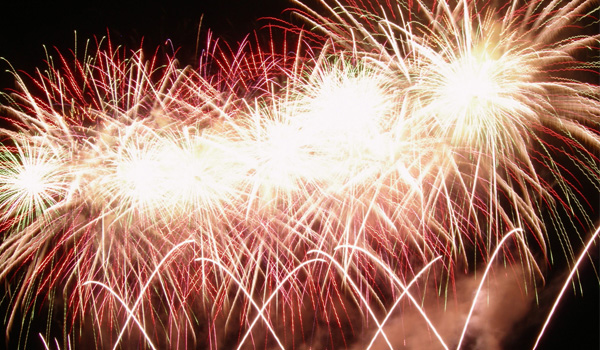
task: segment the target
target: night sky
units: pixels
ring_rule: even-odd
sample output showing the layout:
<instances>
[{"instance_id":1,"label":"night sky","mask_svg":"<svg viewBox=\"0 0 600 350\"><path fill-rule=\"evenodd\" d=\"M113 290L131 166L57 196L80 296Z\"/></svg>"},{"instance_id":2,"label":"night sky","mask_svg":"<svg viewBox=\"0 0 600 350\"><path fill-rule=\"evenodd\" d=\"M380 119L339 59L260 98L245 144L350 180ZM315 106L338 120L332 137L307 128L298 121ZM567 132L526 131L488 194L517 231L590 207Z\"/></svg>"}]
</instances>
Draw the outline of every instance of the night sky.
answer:
<instances>
[{"instance_id":1,"label":"night sky","mask_svg":"<svg viewBox=\"0 0 600 350\"><path fill-rule=\"evenodd\" d=\"M74 48L76 31L80 48L87 39L101 38L109 34L114 44L124 45L130 49L138 49L143 41L143 48L151 52L160 47L170 54L173 48L178 50L177 58L184 64L194 64L194 56L200 20L203 14L201 38L205 37L208 29L231 44L239 42L250 32L267 24L264 17L291 18L283 11L290 6L285 0L201 0L178 4L168 1L157 4L145 5L141 2L132 4L126 1L116 2L111 1L83 2L76 6L60 2L50 1L35 5L15 1L1 6L2 18L0 25L2 32L0 36L0 56L6 59L18 70L30 71L35 67L42 67L45 56L44 46L48 47L51 54L55 54L57 49L63 53ZM3 73L2 80L3 87L10 83L10 77ZM1 70L6 71L7 64L2 62Z\"/></svg>"},{"instance_id":2,"label":"night sky","mask_svg":"<svg viewBox=\"0 0 600 350\"><path fill-rule=\"evenodd\" d=\"M139 48L143 38L144 49L152 52L158 48L170 53L174 47L178 51L177 58L185 65L194 65L194 55L200 19L203 14L201 41L209 28L230 43L240 42L249 32L269 23L262 17L274 17L290 20L290 13L284 10L291 6L284 0L195 0L182 5L167 1L161 4L145 5L141 3L133 5L123 2L96 2L89 4L84 2L76 7L49 1L36 5L15 1L0 5L0 57L8 60L16 70L32 73L35 67L44 67L45 53L44 44L54 56L57 50L65 52L74 48L76 30L80 47L86 39L100 38L109 34L113 43L124 45L131 49ZM600 314L598 281L591 263L587 259L582 269L581 278L584 298L578 293L575 297L572 288L568 290L566 296L552 322L539 349L600 349ZM515 330L518 337L512 340L509 349L528 349L539 331L539 326L530 326L532 321L541 317L537 314L524 321L521 328ZM0 89L6 90L13 87L13 77L7 72L8 63L0 61ZM551 277L564 276L560 259L550 273ZM598 269L598 247L591 257ZM5 345L0 342L0 349ZM598 218L597 212L593 217Z\"/></svg>"}]
</instances>

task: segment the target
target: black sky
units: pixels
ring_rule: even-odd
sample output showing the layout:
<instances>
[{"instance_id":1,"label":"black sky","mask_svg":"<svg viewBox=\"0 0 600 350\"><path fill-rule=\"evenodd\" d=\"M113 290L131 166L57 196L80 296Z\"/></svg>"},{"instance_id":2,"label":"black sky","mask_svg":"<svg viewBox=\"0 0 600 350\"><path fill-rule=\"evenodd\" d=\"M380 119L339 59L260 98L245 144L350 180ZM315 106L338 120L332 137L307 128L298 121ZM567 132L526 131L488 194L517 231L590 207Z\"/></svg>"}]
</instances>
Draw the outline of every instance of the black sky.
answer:
<instances>
[{"instance_id":1,"label":"black sky","mask_svg":"<svg viewBox=\"0 0 600 350\"><path fill-rule=\"evenodd\" d=\"M33 4L17 1L0 5L0 56L10 62L15 69L31 73L35 67L44 67L45 52L43 46L49 47L52 54L56 52L53 47L63 52L74 48L75 30L80 43L87 39L100 38L109 33L113 42L136 49L144 39L144 47L150 50L160 47L173 45L179 51L178 58L190 65L196 46L196 39L200 18L204 15L202 25L203 33L210 29L226 40L234 43L253 30L267 23L258 18L273 17L289 19L289 13L283 11L291 6L286 0L201 0L191 1L186 4L178 4L167 0L160 4L153 4L97 1L93 2L82 2L77 5L49 1ZM574 295L572 288L567 291L567 296L546 335L540 349L562 349L566 346L571 349L598 349L600 345L600 314L598 282L590 262L586 260L582 275L584 296ZM11 75L5 72L9 66L3 60L0 64L0 89L4 90L13 86ZM525 349L521 345L531 341L526 334L514 340L511 349ZM524 323L519 333L529 333L533 339L538 329ZM594 261L598 266L598 255L595 247Z\"/></svg>"},{"instance_id":2,"label":"black sky","mask_svg":"<svg viewBox=\"0 0 600 350\"><path fill-rule=\"evenodd\" d=\"M162 46L168 51L173 47L178 50L178 59L190 65L196 48L196 41L200 20L202 16L202 35L205 36L208 29L229 42L234 43L241 40L250 32L266 24L261 18L286 16L284 10L290 6L286 0L197 0L183 3L165 1L160 3L100 1L83 1L76 5L71 3L50 1L31 4L25 1L14 1L0 5L0 57L6 59L18 70L29 72L35 67L44 67L45 52L43 46L46 46L51 54L57 53L54 47L62 52L75 48L75 31L80 46L86 39L101 38L109 34L113 43L125 46L130 49L138 49L143 39L144 49L153 50ZM12 79L4 72L9 65L2 61L0 68L2 72L0 83L3 88L11 84Z\"/></svg>"}]
</instances>

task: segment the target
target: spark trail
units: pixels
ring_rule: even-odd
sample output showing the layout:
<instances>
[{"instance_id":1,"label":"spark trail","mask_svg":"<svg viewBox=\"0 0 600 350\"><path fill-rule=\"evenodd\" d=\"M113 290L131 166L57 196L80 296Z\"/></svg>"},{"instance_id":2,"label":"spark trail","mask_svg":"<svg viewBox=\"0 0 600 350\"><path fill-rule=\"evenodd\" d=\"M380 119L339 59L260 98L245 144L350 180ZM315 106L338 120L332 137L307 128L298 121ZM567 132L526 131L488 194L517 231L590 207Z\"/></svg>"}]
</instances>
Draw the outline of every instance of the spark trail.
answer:
<instances>
[{"instance_id":1,"label":"spark trail","mask_svg":"<svg viewBox=\"0 0 600 350\"><path fill-rule=\"evenodd\" d=\"M486 326L478 320L499 305L492 295L517 292L524 309L544 292L546 272L557 255L568 259L570 279L597 237L600 184L600 94L596 54L600 35L592 29L599 6L593 1L516 1L500 6L478 1L321 1L314 8L294 0L296 14L305 26L279 22L283 40L245 41L235 48L208 38L198 67L179 68L174 57L145 56L141 50L130 53L100 41L96 52L73 58L62 56L30 78L14 73L19 89L6 97L1 116L9 123L0 130L0 218L4 237L0 247L0 279L6 282L7 333L19 328L18 343L26 349L33 317L42 308L50 320L61 314L63 349L93 341L97 348L129 347L222 349L235 347L398 348L471 348L470 341L490 349L501 347L501 340L466 331ZM411 321L414 314L435 337L418 332L388 332L401 320ZM504 332L523 315L515 313L498 332ZM49 324L41 338L46 349L52 332Z\"/></svg>"}]
</instances>

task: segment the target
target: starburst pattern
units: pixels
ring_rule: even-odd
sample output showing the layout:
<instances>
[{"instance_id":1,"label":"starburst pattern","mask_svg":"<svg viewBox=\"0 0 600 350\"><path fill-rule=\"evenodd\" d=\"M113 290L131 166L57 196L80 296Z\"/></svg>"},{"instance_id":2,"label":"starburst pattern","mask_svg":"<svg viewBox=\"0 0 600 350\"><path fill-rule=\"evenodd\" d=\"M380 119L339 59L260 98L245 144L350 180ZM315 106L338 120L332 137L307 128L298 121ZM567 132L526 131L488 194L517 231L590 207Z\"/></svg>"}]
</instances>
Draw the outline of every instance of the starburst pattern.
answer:
<instances>
[{"instance_id":1,"label":"starburst pattern","mask_svg":"<svg viewBox=\"0 0 600 350\"><path fill-rule=\"evenodd\" d=\"M499 7L477 1L387 2L321 1L319 11L295 0L297 14L311 29L284 24L284 41L243 42L237 50L209 39L198 69L179 68L173 58L145 57L141 51L130 54L100 43L97 53L73 60L63 56L48 70L28 79L15 74L20 90L9 96L3 115L11 125L1 130L0 213L5 237L0 247L0 278L9 282L7 329L14 328L23 309L34 315L42 302L50 316L62 307L63 347L71 346L72 335L91 327L97 348L126 347L126 343L154 348L312 347L351 347L365 333L371 346L397 347L398 339L383 327L398 309L413 310L435 336L427 343L405 336L401 343L416 347L463 348L484 292L493 294L491 271L519 270L512 273L524 296L537 296L542 288L546 263L560 248L575 270L598 235L597 204L600 185L600 87L581 78L581 71L597 77L598 63L585 57L589 49L597 46L600 34L588 32L598 6L591 1L515 1ZM474 295L461 307L463 273L483 269ZM446 328L442 309L464 321ZM435 294L438 306L423 305ZM453 299L459 315L448 312ZM20 342L25 348L30 340L24 334Z\"/></svg>"}]
</instances>

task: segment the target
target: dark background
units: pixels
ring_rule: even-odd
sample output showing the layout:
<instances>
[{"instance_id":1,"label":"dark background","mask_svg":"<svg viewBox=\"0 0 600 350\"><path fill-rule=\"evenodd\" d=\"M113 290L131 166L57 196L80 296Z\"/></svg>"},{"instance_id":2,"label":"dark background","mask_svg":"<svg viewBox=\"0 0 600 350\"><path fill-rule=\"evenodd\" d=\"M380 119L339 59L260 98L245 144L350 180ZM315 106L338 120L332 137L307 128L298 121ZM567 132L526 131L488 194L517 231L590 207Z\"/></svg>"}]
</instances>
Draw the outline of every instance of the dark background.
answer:
<instances>
[{"instance_id":1,"label":"dark background","mask_svg":"<svg viewBox=\"0 0 600 350\"><path fill-rule=\"evenodd\" d=\"M143 48L152 52L157 48L170 52L174 49L178 50L177 58L184 64L194 65L200 19L203 14L201 43L208 29L214 31L216 35L233 44L241 40L251 31L267 24L263 17L273 17L289 20L291 15L285 11L291 5L285 0L197 0L184 5L168 1L158 4L115 2L83 2L75 6L50 1L38 4L32 4L16 1L0 5L0 56L8 61L16 70L31 73L36 67L45 68L45 46L50 54L55 56L56 50L66 52L74 48L76 30L79 48L87 39L100 38L109 34L113 43L124 45L132 49L138 49L143 41ZM600 314L598 281L592 264L586 260L581 271L581 278L584 296L574 294L572 287L568 290L549 328L539 349L600 349ZM531 316L515 329L515 337L506 345L508 349L529 349L542 325L536 323L546 315L542 311ZM14 87L12 75L6 72L10 66L4 61L0 61L0 89L4 91ZM562 277L564 262L557 261L550 274L556 278ZM597 245L591 257L598 269L598 250ZM36 344L37 337L32 337L32 344ZM597 221L598 213L592 215ZM2 340L0 348L5 346Z\"/></svg>"},{"instance_id":2,"label":"dark background","mask_svg":"<svg viewBox=\"0 0 600 350\"><path fill-rule=\"evenodd\" d=\"M112 43L125 46L130 49L139 49L143 39L143 48L153 53L158 47L171 54L174 47L178 51L177 58L185 65L194 64L194 57L200 20L203 14L201 38L205 38L208 29L231 44L241 41L251 31L266 25L268 21L259 19L269 17L290 19L289 12L283 11L291 5L285 0L198 0L182 3L167 1L156 3L151 2L105 1L83 1L76 5L64 2L49 1L32 4L25 1L13 1L0 5L0 57L7 59L16 69L31 72L34 67L44 68L45 51L43 45L47 47L49 53L55 56L57 49L64 53L74 48L76 31L79 48L87 39L100 38L109 34ZM4 72L9 66L3 61L0 65L2 73L0 82L2 87L11 86L13 79Z\"/></svg>"}]
</instances>

